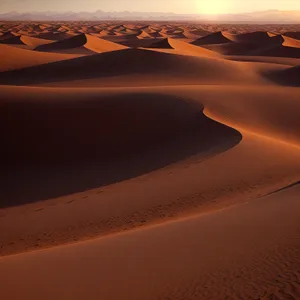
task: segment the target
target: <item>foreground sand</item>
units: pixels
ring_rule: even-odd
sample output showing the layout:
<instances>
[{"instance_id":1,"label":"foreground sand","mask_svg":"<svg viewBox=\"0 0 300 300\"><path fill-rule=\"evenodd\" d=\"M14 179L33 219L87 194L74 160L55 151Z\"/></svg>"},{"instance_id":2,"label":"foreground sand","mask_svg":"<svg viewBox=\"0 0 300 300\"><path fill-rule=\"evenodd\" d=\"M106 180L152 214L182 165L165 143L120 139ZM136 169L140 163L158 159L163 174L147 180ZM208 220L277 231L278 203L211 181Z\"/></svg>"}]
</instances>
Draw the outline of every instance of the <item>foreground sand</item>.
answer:
<instances>
[{"instance_id":1,"label":"foreground sand","mask_svg":"<svg viewBox=\"0 0 300 300\"><path fill-rule=\"evenodd\" d=\"M297 34L278 28L244 34L243 26L235 33L218 28L215 33L205 31L208 27L157 24L146 27L135 24L78 27L46 25L3 24L12 31L2 35L5 64L1 64L0 83L0 131L4 147L0 149L1 170L0 237L0 271L1 295L14 299L300 299L300 204L299 200L300 164L300 77ZM137 40L145 40L143 48L133 48Z\"/></svg>"},{"instance_id":2,"label":"foreground sand","mask_svg":"<svg viewBox=\"0 0 300 300\"><path fill-rule=\"evenodd\" d=\"M300 264L299 248L300 244L299 233L300 204L298 195L300 191L299 185L252 202L192 218L184 219L92 241L9 257L0 261L1 267L0 279L3 284L2 292L14 299L22 299L25 294L27 299L100 299L146 299L300 299L299 287L300 273L296 266Z\"/></svg>"}]
</instances>

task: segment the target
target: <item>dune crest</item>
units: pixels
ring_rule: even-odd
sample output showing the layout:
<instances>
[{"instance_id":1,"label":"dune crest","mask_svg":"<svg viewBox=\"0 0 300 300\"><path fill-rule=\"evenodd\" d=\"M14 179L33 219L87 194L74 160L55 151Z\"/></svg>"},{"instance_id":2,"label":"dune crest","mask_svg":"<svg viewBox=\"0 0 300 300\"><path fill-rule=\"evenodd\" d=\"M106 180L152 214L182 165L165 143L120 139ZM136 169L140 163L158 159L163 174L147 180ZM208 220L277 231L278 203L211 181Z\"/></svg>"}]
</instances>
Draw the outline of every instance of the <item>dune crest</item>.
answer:
<instances>
[{"instance_id":1,"label":"dune crest","mask_svg":"<svg viewBox=\"0 0 300 300\"><path fill-rule=\"evenodd\" d=\"M75 53L90 54L106 52L118 50L122 49L126 49L127 47L111 42L89 35L84 34L80 34L69 38L52 43L48 44L41 45L36 47L35 50L39 51L52 52Z\"/></svg>"}]
</instances>

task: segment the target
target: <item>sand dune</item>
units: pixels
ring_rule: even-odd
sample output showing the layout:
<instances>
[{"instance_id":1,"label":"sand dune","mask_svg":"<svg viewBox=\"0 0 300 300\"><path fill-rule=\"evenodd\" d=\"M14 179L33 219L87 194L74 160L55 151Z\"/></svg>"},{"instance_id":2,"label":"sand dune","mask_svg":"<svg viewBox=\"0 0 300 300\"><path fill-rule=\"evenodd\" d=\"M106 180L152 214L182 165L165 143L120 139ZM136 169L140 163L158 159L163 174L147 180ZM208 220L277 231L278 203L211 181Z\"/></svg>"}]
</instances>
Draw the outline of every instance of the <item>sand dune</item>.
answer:
<instances>
[{"instance_id":1,"label":"sand dune","mask_svg":"<svg viewBox=\"0 0 300 300\"><path fill-rule=\"evenodd\" d=\"M39 46L48 44L53 43L53 41L45 39L37 38L29 36L22 35L20 38L20 39L24 44L28 46L32 49L34 49Z\"/></svg>"},{"instance_id":2,"label":"sand dune","mask_svg":"<svg viewBox=\"0 0 300 300\"><path fill-rule=\"evenodd\" d=\"M35 48L37 51L56 52L88 54L99 53L118 50L127 48L121 45L100 39L89 35L82 34L70 38L59 41L49 44L41 45Z\"/></svg>"},{"instance_id":3,"label":"sand dune","mask_svg":"<svg viewBox=\"0 0 300 300\"><path fill-rule=\"evenodd\" d=\"M220 59L215 59L204 57L185 56L139 49L126 49L124 50L110 52L78 58L61 62L36 66L20 70L10 71L0 74L0 84L9 84L18 85L65 81L88 79L99 78L107 78L120 75L137 75L136 80L142 79L142 75L154 74L164 76L167 81L169 77L174 83L186 82L187 78L195 82L204 83L232 82L241 80L251 81L255 80L255 76L249 68L247 72L243 73L240 64ZM236 77L237 71L241 76ZM101 64L101 68L97 67ZM100 80L97 84L101 84Z\"/></svg>"},{"instance_id":4,"label":"sand dune","mask_svg":"<svg viewBox=\"0 0 300 300\"><path fill-rule=\"evenodd\" d=\"M222 32L222 35L228 39L234 42L240 42L257 43L261 43L268 42L270 38L270 34L268 32L262 31L258 31L254 32L241 34L231 34L227 32Z\"/></svg>"},{"instance_id":5,"label":"sand dune","mask_svg":"<svg viewBox=\"0 0 300 300\"><path fill-rule=\"evenodd\" d=\"M220 44L224 43L228 43L233 42L225 36L224 36L223 32L219 31L219 32L212 33L206 36L200 38L194 41L192 44L199 46L203 45Z\"/></svg>"},{"instance_id":6,"label":"sand dune","mask_svg":"<svg viewBox=\"0 0 300 300\"><path fill-rule=\"evenodd\" d=\"M22 41L20 36L16 36L10 33L6 34L5 34L0 37L0 44L4 44L19 45L24 45L24 42Z\"/></svg>"},{"instance_id":7,"label":"sand dune","mask_svg":"<svg viewBox=\"0 0 300 300\"><path fill-rule=\"evenodd\" d=\"M166 39L165 39L158 41L154 42L154 43L147 47L148 46L144 47L149 49L158 51L168 53L175 54L192 56L207 57L215 58L220 57L217 53L208 49L188 43L184 41L179 40L170 38Z\"/></svg>"},{"instance_id":8,"label":"sand dune","mask_svg":"<svg viewBox=\"0 0 300 300\"><path fill-rule=\"evenodd\" d=\"M189 22L150 22L83 21L79 22L0 22L0 130L2 145L0 152L1 169L0 174L0 265L1 297L7 299L129 299L200 299L300 299L299 214L300 150L300 88L299 24L193 24Z\"/></svg>"},{"instance_id":9,"label":"sand dune","mask_svg":"<svg viewBox=\"0 0 300 300\"><path fill-rule=\"evenodd\" d=\"M285 46L297 48L300 48L300 42L299 40L284 36L283 35L284 41L283 45Z\"/></svg>"},{"instance_id":10,"label":"sand dune","mask_svg":"<svg viewBox=\"0 0 300 300\"><path fill-rule=\"evenodd\" d=\"M158 41L156 41L149 46L148 48L155 48L170 49L174 49L170 44L169 39L167 38L163 39L162 39Z\"/></svg>"},{"instance_id":11,"label":"sand dune","mask_svg":"<svg viewBox=\"0 0 300 300\"><path fill-rule=\"evenodd\" d=\"M283 44L284 40L282 36L277 36L271 37L267 34L259 39L260 33L257 38L251 39L252 34L245 34L241 35L236 35L239 37L231 38L232 42L230 43L217 44L207 45L202 46L206 48L217 52L224 55L259 55L267 51L274 51ZM229 38L228 33L226 36Z\"/></svg>"},{"instance_id":12,"label":"sand dune","mask_svg":"<svg viewBox=\"0 0 300 300\"><path fill-rule=\"evenodd\" d=\"M68 54L46 53L36 52L29 50L16 48L11 46L7 45L0 44L0 55L1 61L0 70L1 72L11 70L19 69L48 63L55 62L67 59L71 59L79 56L77 55Z\"/></svg>"},{"instance_id":13,"label":"sand dune","mask_svg":"<svg viewBox=\"0 0 300 300\"><path fill-rule=\"evenodd\" d=\"M251 55L265 56L274 57L283 57L296 58L300 58L300 49L298 48L291 47L282 45L279 46L270 48L271 49L263 49L248 53Z\"/></svg>"},{"instance_id":14,"label":"sand dune","mask_svg":"<svg viewBox=\"0 0 300 300\"><path fill-rule=\"evenodd\" d=\"M36 38L43 39L53 41L55 41L67 39L72 37L73 36L67 33L61 33L45 32L46 33L41 33L37 34L34 36L32 36Z\"/></svg>"}]
</instances>

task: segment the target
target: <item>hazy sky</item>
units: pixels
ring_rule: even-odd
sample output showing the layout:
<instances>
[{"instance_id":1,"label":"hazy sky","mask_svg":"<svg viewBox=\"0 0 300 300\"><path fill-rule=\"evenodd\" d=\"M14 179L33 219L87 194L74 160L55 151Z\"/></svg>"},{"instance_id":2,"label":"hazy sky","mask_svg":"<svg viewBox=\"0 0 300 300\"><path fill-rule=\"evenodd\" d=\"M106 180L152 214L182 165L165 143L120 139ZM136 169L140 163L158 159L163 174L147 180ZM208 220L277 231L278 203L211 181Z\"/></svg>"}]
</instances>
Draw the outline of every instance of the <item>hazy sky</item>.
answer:
<instances>
[{"instance_id":1,"label":"hazy sky","mask_svg":"<svg viewBox=\"0 0 300 300\"><path fill-rule=\"evenodd\" d=\"M130 11L159 12L190 13L206 13L210 14L217 13L233 13L250 12L269 9L290 10L300 10L300 0L104 0L21 0L0 0L0 12L19 11L17 12L40 11L45 11L49 10L54 11L94 11L100 9L106 11L122 11L126 10Z\"/></svg>"}]
</instances>

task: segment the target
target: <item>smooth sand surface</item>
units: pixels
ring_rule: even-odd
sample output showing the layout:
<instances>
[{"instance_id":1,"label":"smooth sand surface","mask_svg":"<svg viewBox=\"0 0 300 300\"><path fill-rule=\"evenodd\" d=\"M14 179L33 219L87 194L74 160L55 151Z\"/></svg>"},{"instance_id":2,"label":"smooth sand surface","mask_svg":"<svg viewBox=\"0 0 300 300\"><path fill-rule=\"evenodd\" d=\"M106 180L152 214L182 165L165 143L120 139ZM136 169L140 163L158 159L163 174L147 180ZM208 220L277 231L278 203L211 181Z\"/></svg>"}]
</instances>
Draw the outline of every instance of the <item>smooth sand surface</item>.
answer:
<instances>
[{"instance_id":1,"label":"smooth sand surface","mask_svg":"<svg viewBox=\"0 0 300 300\"><path fill-rule=\"evenodd\" d=\"M300 263L299 248L299 225L300 211L299 194L300 190L299 185L249 203L204 215L163 224L113 236L57 248L12 256L0 259L2 292L14 299L84 299L165 299L298 299L300 295L299 290L300 273L297 267Z\"/></svg>"},{"instance_id":2,"label":"smooth sand surface","mask_svg":"<svg viewBox=\"0 0 300 300\"><path fill-rule=\"evenodd\" d=\"M2 144L0 151L1 170L0 211L0 296L6 299L103 299L107 300L210 299L245 299L249 300L300 299L300 186L300 98L299 25L202 24L123 22L63 22L59 23L3 22L0 26L0 132Z\"/></svg>"},{"instance_id":3,"label":"smooth sand surface","mask_svg":"<svg viewBox=\"0 0 300 300\"><path fill-rule=\"evenodd\" d=\"M15 48L10 45L6 45L0 44L0 57L1 61L0 70L2 72L4 71L20 69L37 65L50 63L62 60L75 58L79 55L66 54L50 53L44 53L36 52L31 50Z\"/></svg>"}]
</instances>

